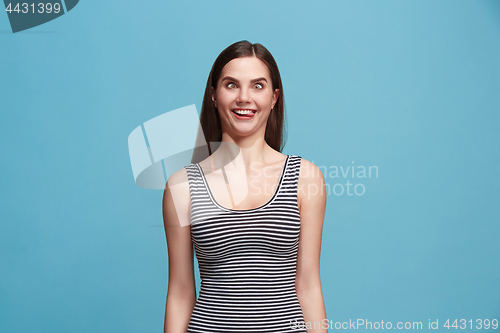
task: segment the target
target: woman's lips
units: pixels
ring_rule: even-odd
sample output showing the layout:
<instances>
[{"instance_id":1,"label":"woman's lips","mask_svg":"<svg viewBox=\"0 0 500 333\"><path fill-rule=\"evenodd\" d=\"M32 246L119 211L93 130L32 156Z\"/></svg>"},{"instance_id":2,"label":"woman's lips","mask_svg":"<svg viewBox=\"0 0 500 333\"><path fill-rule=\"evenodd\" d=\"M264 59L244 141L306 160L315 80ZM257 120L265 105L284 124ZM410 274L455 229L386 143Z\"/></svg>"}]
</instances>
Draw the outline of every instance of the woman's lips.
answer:
<instances>
[{"instance_id":1,"label":"woman's lips","mask_svg":"<svg viewBox=\"0 0 500 333\"><path fill-rule=\"evenodd\" d=\"M233 109L231 110L233 114L237 119L246 120L253 118L256 112L256 110L250 109ZM239 114L235 111L241 111L247 111L241 114Z\"/></svg>"}]
</instances>

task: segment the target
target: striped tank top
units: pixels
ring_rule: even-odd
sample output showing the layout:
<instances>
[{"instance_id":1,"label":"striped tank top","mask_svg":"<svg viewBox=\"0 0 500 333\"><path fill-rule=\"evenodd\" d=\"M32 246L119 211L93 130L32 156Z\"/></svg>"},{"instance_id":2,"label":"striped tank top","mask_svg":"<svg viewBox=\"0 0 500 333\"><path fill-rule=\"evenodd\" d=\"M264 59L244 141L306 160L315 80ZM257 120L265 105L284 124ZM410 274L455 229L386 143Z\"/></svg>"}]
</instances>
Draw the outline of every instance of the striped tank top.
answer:
<instances>
[{"instance_id":1,"label":"striped tank top","mask_svg":"<svg viewBox=\"0 0 500 333\"><path fill-rule=\"evenodd\" d=\"M201 288L189 321L187 332L207 333L212 332L274 332L278 333L293 332L305 333L303 313L296 292L295 285L297 254L299 244L300 216L297 201L297 191L301 157L296 155L287 155L277 187L271 199L260 207L248 210L233 210L220 206L214 198L199 163L193 163L186 166L191 198L191 236L199 266L201 281Z\"/></svg>"}]
</instances>

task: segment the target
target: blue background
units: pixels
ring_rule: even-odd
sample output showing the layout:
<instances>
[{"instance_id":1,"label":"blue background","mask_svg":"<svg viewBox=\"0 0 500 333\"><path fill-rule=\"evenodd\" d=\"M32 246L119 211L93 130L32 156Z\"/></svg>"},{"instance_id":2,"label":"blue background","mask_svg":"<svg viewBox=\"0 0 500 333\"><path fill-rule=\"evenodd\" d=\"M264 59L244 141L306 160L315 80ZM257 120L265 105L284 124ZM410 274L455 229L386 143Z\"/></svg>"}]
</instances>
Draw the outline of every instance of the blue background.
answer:
<instances>
[{"instance_id":1,"label":"blue background","mask_svg":"<svg viewBox=\"0 0 500 333\"><path fill-rule=\"evenodd\" d=\"M213 61L226 46L243 39L264 44L273 54L281 70L288 116L288 139L284 154L297 154L321 167L377 166L379 174L368 179L324 177L327 184L363 183L367 191L361 196L329 193L323 235L321 271L327 318L341 322L360 318L375 322L421 321L426 331L428 320L439 319L440 331L446 319L500 319L500 210L499 206L500 1L328 1L295 1L81 1L69 14L24 32L12 34L6 13L0 15L0 142L1 146L0 301L0 332L162 332L163 326L168 263L161 211L162 191L141 189L134 182L128 154L127 137L135 127L162 113L195 103L199 113L205 85Z\"/></svg>"}]
</instances>

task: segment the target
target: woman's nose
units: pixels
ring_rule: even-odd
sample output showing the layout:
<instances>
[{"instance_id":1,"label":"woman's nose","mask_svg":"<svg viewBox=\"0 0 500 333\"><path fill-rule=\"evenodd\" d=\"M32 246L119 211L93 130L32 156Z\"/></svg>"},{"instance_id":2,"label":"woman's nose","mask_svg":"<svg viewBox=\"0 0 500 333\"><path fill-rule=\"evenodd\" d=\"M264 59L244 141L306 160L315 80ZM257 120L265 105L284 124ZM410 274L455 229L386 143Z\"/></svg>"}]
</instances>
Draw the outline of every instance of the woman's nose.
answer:
<instances>
[{"instance_id":1,"label":"woman's nose","mask_svg":"<svg viewBox=\"0 0 500 333\"><path fill-rule=\"evenodd\" d=\"M238 102L249 102L251 98L250 99L250 95L248 89L242 88L240 90L239 88L239 93L237 98L238 100Z\"/></svg>"}]
</instances>

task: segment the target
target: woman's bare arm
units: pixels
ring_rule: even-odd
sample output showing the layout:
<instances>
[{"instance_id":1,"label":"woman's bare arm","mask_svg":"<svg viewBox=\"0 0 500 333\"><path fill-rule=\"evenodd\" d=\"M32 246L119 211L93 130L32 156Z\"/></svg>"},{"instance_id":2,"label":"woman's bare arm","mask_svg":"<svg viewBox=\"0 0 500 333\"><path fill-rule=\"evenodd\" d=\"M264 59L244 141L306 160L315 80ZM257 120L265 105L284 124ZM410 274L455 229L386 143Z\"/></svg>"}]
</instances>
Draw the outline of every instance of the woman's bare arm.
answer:
<instances>
[{"instance_id":1,"label":"woman's bare arm","mask_svg":"<svg viewBox=\"0 0 500 333\"><path fill-rule=\"evenodd\" d=\"M306 332L328 332L326 321L326 313L322 291L320 277L320 258L322 234L323 223L326 206L326 194L323 175L318 167L309 161L302 159L299 177L299 184L298 201L300 213L301 225L297 263L296 288L298 298L302 308L306 325L310 322L311 328Z\"/></svg>"},{"instance_id":2,"label":"woman's bare arm","mask_svg":"<svg viewBox=\"0 0 500 333\"><path fill-rule=\"evenodd\" d=\"M190 219L190 206L189 185L187 181L187 174L185 169L181 169L170 177L165 188L163 200L163 216L168 252L168 287L165 314L164 333L185 333L196 301L196 290L194 276L194 267L193 248L191 240L190 227L189 223Z\"/></svg>"}]
</instances>

